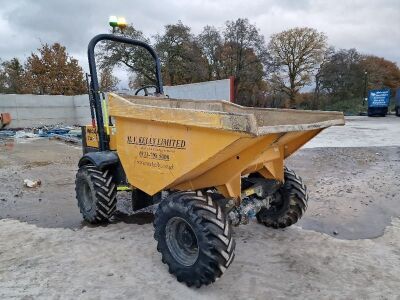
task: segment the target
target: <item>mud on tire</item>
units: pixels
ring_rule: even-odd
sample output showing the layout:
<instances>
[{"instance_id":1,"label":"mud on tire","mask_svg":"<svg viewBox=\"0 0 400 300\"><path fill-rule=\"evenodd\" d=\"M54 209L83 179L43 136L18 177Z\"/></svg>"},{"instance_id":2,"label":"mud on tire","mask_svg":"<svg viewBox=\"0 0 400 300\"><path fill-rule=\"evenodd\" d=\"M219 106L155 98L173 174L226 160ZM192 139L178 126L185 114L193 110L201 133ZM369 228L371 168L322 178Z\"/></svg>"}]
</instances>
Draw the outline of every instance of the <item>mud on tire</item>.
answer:
<instances>
[{"instance_id":1,"label":"mud on tire","mask_svg":"<svg viewBox=\"0 0 400 300\"><path fill-rule=\"evenodd\" d=\"M213 282L222 275L232 262L234 258L235 242L232 235L231 226L227 218L219 205L212 200L210 196L199 193L191 192L177 192L169 196L161 202L155 214L154 224L155 232L154 236L157 242L157 250L162 254L162 261L168 265L170 273L176 276L179 282L184 282L189 286L196 286L207 285Z\"/></svg>"},{"instance_id":2,"label":"mud on tire","mask_svg":"<svg viewBox=\"0 0 400 300\"><path fill-rule=\"evenodd\" d=\"M91 223L100 223L108 221L116 209L116 202L117 186L113 180L113 177L109 169L101 171L91 164L80 167L77 173L75 184L76 196L81 214L85 220Z\"/></svg>"},{"instance_id":3,"label":"mud on tire","mask_svg":"<svg viewBox=\"0 0 400 300\"><path fill-rule=\"evenodd\" d=\"M287 227L296 223L303 215L307 208L308 198L307 190L301 178L293 171L285 167L284 174L285 184L275 193L277 202L272 202L270 208L262 208L257 215L257 220L261 223L268 227L279 228Z\"/></svg>"}]
</instances>

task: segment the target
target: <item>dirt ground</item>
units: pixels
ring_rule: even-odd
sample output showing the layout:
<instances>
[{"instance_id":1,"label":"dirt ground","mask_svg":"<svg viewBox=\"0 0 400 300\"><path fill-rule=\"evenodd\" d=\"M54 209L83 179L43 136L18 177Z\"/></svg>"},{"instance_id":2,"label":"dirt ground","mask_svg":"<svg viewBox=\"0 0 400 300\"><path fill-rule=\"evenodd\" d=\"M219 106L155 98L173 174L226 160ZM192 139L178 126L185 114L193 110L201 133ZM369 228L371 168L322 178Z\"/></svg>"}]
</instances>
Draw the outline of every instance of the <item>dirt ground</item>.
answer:
<instances>
[{"instance_id":1,"label":"dirt ground","mask_svg":"<svg viewBox=\"0 0 400 300\"><path fill-rule=\"evenodd\" d=\"M346 126L328 129L287 161L287 165L301 175L308 187L310 195L309 209L303 219L295 226L282 230L272 230L254 222L234 229L237 243L235 260L224 276L213 285L199 289L188 288L177 282L162 263L153 238L152 215L148 213L132 214L128 195L119 195L118 214L109 226L92 227L83 222L76 204L74 189L74 178L81 151L78 147L47 139L27 140L0 140L0 299L151 299L165 297L169 299L284 299L288 298L369 299L396 299L400 294L400 198L399 194L400 166L400 118L393 117L381 118L348 118ZM23 179L40 179L42 184L38 189L23 188Z\"/></svg>"}]
</instances>

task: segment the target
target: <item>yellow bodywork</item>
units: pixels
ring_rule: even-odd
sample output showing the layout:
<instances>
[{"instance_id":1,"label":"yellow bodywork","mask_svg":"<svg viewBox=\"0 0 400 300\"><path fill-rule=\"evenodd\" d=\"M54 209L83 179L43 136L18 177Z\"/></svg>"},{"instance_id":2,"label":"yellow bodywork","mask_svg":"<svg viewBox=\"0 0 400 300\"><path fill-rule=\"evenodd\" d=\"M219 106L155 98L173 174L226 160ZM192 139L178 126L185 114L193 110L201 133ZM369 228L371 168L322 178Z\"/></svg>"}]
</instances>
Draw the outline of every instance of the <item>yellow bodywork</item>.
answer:
<instances>
[{"instance_id":1,"label":"yellow bodywork","mask_svg":"<svg viewBox=\"0 0 400 300\"><path fill-rule=\"evenodd\" d=\"M122 97L116 94L109 93L108 111L115 125L109 129L110 139L110 149L117 151L129 183L150 195L166 189L177 190L194 190L215 187L226 197L240 199L241 193L241 177L254 172L258 172L267 178L283 181L284 160L326 127L344 124L343 114L338 112L302 111L292 110L247 108L224 101L207 101L179 100L151 97L127 96ZM97 147L97 138L95 130L89 126L86 129L88 146Z\"/></svg>"}]
</instances>

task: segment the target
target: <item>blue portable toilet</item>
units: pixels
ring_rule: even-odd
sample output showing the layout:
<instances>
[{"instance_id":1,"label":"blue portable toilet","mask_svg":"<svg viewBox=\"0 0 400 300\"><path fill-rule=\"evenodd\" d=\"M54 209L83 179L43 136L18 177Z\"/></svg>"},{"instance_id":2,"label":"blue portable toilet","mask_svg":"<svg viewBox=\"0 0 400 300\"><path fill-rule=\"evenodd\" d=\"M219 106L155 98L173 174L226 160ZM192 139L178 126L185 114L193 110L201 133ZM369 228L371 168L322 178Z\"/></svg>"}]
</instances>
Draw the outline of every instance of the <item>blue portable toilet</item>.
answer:
<instances>
[{"instance_id":1,"label":"blue portable toilet","mask_svg":"<svg viewBox=\"0 0 400 300\"><path fill-rule=\"evenodd\" d=\"M378 90L370 90L368 94L368 116L386 116L387 114L390 101L390 89L382 89Z\"/></svg>"}]
</instances>

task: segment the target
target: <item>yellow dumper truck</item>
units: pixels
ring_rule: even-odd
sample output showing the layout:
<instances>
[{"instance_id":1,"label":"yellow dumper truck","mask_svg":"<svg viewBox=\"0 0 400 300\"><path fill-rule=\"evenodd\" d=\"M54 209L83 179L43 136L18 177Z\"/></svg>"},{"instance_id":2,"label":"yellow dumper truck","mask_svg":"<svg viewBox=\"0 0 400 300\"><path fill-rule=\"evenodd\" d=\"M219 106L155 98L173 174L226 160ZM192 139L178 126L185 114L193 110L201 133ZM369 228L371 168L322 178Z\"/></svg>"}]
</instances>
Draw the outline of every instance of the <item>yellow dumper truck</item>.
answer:
<instances>
[{"instance_id":1,"label":"yellow dumper truck","mask_svg":"<svg viewBox=\"0 0 400 300\"><path fill-rule=\"evenodd\" d=\"M83 146L84 154L80 160L76 180L76 195L79 207L84 219L91 223L107 222L116 210L116 195L119 190L132 190L133 209L139 209L159 202L155 215L154 225L157 248L172 274L181 282L199 287L213 282L222 275L233 261L235 254L235 244L231 227L247 223L249 218L256 217L258 221L268 227L283 228L296 223L302 216L307 208L308 200L307 190L300 177L293 171L285 167L284 160L328 126L344 124L343 114L338 112L308 111L243 107L226 101L203 101L170 99L164 96L159 61L156 52L145 43L110 34L102 34L93 38L88 47L90 73L90 103L93 121L91 125L83 127ZM101 100L94 56L95 45L104 39L145 48L155 59L156 96L132 96L109 93L107 102Z\"/></svg>"}]
</instances>

